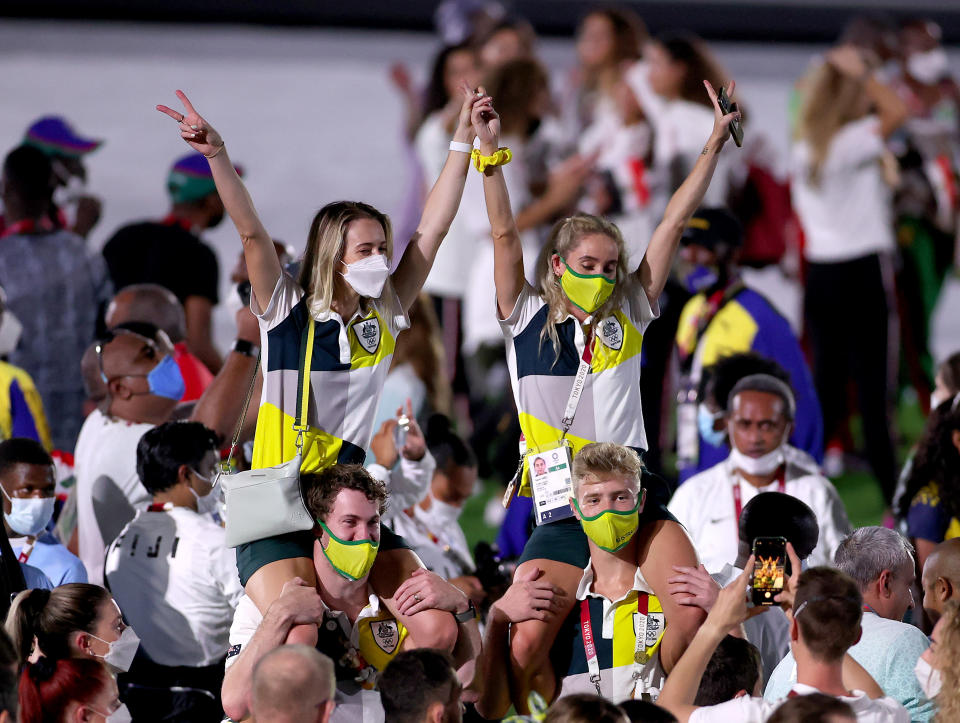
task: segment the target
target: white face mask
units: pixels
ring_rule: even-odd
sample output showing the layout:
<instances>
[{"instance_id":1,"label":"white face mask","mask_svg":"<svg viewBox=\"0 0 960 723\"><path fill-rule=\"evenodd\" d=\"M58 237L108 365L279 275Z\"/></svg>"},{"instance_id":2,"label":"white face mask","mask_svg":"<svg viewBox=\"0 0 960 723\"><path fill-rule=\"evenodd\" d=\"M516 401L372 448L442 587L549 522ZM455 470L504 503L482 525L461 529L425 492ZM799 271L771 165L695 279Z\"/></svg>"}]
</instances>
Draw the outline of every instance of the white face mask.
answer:
<instances>
[{"instance_id":1,"label":"white face mask","mask_svg":"<svg viewBox=\"0 0 960 723\"><path fill-rule=\"evenodd\" d=\"M93 708L95 712L104 717L107 723L132 723L132 717L125 704L121 704L114 712L107 715L100 711Z\"/></svg>"},{"instance_id":2,"label":"white face mask","mask_svg":"<svg viewBox=\"0 0 960 723\"><path fill-rule=\"evenodd\" d=\"M195 498L197 505L197 510L199 514L212 514L218 510L218 505L220 501L218 492L220 486L212 486L210 491L206 495L200 496L192 486L188 488ZM206 482L212 484L212 482L207 478L194 471L194 473L197 477Z\"/></svg>"},{"instance_id":3,"label":"white face mask","mask_svg":"<svg viewBox=\"0 0 960 723\"><path fill-rule=\"evenodd\" d=\"M125 672L129 670L140 644L140 639L131 627L126 627L121 634L119 639L109 643L98 637L90 634L96 639L107 644L109 649L105 656L101 656L105 663L120 671Z\"/></svg>"},{"instance_id":4,"label":"white face mask","mask_svg":"<svg viewBox=\"0 0 960 723\"><path fill-rule=\"evenodd\" d=\"M772 474L785 460L781 444L776 449L760 457L754 458L742 453L733 445L729 458L734 468L748 475L756 476Z\"/></svg>"},{"instance_id":5,"label":"white face mask","mask_svg":"<svg viewBox=\"0 0 960 723\"><path fill-rule=\"evenodd\" d=\"M438 526L456 524L462 512L462 507L455 506L438 500L431 493L430 498L430 507L427 511L420 508L419 513L431 521L436 521Z\"/></svg>"},{"instance_id":6,"label":"white face mask","mask_svg":"<svg viewBox=\"0 0 960 723\"><path fill-rule=\"evenodd\" d=\"M906 64L908 73L916 80L927 85L932 85L938 82L947 74L949 66L947 54L943 49L938 47L921 53L913 53L907 59Z\"/></svg>"},{"instance_id":7,"label":"white face mask","mask_svg":"<svg viewBox=\"0 0 960 723\"><path fill-rule=\"evenodd\" d=\"M932 700L941 692L942 683L940 671L933 668L922 656L917 662L914 669L915 675L921 688L928 699Z\"/></svg>"},{"instance_id":8,"label":"white face mask","mask_svg":"<svg viewBox=\"0 0 960 723\"><path fill-rule=\"evenodd\" d=\"M390 274L385 254L376 254L364 258L347 265L346 272L342 275L355 292L361 296L375 299L380 297L385 283Z\"/></svg>"},{"instance_id":9,"label":"white face mask","mask_svg":"<svg viewBox=\"0 0 960 723\"><path fill-rule=\"evenodd\" d=\"M22 325L14 314L8 309L4 309L0 315L0 356L6 356L16 349L22 334Z\"/></svg>"},{"instance_id":10,"label":"white face mask","mask_svg":"<svg viewBox=\"0 0 960 723\"><path fill-rule=\"evenodd\" d=\"M34 537L46 527L53 515L55 503L55 497L10 498L0 484L0 491L11 503L11 512L4 514L5 520L14 532L30 537Z\"/></svg>"}]
</instances>

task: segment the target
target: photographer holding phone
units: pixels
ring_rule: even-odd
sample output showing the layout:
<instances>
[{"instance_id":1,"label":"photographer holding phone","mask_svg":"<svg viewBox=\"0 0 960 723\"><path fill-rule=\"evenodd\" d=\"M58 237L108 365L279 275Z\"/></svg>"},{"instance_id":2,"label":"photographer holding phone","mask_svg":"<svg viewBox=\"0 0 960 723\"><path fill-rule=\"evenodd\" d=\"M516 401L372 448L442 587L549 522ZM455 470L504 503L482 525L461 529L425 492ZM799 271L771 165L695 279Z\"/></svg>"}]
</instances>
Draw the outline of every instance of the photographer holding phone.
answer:
<instances>
[{"instance_id":1,"label":"photographer holding phone","mask_svg":"<svg viewBox=\"0 0 960 723\"><path fill-rule=\"evenodd\" d=\"M721 591L711 612L665 683L658 704L670 711L683 723L707 723L711 721L765 721L786 698L820 693L838 698L850 705L860 722L867 723L906 723L911 717L899 702L887 696L870 676L846 651L859 639L862 598L854 580L833 568L819 567L800 572L801 562L789 544L787 550L792 566L792 573L777 601L784 608L790 622L791 647L797 658L797 681L782 700L772 701L746 695L714 706L697 707L693 703L705 668L715 648L730 630L767 608L749 607L746 589L754 570L753 556L748 560L745 571Z\"/></svg>"},{"instance_id":2,"label":"photographer holding phone","mask_svg":"<svg viewBox=\"0 0 960 723\"><path fill-rule=\"evenodd\" d=\"M850 650L850 655L863 665L890 697L900 702L908 711L913 721L931 721L936 713L936 707L924 694L914 673L914 667L919 657L929 646L929 640L917 627L901 621L913 606L912 589L915 581L914 552L912 546L896 531L881 527L864 527L855 531L842 542L836 553L835 566L855 580L863 599L862 636ZM793 681L797 667L793 656L787 655L770 675L765 692L765 699L770 700L782 697Z\"/></svg>"}]
</instances>

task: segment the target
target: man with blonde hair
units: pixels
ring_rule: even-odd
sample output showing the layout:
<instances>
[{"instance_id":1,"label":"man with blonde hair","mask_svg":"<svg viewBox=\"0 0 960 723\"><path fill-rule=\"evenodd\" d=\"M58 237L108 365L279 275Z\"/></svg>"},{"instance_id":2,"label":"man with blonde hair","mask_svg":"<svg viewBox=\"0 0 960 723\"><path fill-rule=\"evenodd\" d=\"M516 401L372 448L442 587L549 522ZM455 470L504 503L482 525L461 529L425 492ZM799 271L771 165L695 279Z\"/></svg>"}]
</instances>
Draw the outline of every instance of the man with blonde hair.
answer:
<instances>
[{"instance_id":1,"label":"man with blonde hair","mask_svg":"<svg viewBox=\"0 0 960 723\"><path fill-rule=\"evenodd\" d=\"M253 670L250 706L256 723L327 723L336 705L334 699L336 681L333 660L315 649L304 645L286 645L275 649L264 656Z\"/></svg>"},{"instance_id":2,"label":"man with blonde hair","mask_svg":"<svg viewBox=\"0 0 960 723\"><path fill-rule=\"evenodd\" d=\"M588 537L589 559L576 592L576 602L558 634L549 661L555 685L550 689L537 690L548 699L579 693L597 694L617 702L630 698L656 700L666 675L660 661L660 647L667 624L662 605L638 567L642 534L638 536L647 493L641 483L645 469L637 453L629 447L612 443L591 443L582 448L573 461L571 509ZM489 617L481 666L485 687L477 710L487 718L501 715L510 702L506 677L507 661L496 657L505 651L499 639L507 637L509 623ZM538 582L518 579L513 586L526 585L531 598L548 601L543 612L547 619L563 606L558 602L556 589L534 589Z\"/></svg>"}]
</instances>

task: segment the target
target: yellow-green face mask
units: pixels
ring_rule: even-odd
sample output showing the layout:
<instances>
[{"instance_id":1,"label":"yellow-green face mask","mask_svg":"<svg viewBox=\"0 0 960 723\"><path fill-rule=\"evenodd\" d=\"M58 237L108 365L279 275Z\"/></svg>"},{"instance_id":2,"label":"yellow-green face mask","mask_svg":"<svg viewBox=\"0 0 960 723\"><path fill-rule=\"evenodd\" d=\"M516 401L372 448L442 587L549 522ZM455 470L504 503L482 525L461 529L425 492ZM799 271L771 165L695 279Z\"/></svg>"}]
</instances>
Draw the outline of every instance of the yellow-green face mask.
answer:
<instances>
[{"instance_id":1,"label":"yellow-green face mask","mask_svg":"<svg viewBox=\"0 0 960 723\"><path fill-rule=\"evenodd\" d=\"M329 542L326 548L321 547L325 556L332 566L341 576L354 581L364 578L369 572L375 561L380 544L370 539L351 541L340 540L323 522L318 520L319 524L329 537Z\"/></svg>"},{"instance_id":2,"label":"yellow-green face mask","mask_svg":"<svg viewBox=\"0 0 960 723\"><path fill-rule=\"evenodd\" d=\"M592 517L584 516L575 497L573 502L581 518L580 522L585 533L598 547L609 552L615 552L623 548L632 538L638 529L639 521L639 512L644 500L645 494L642 489L638 496L637 504L632 510L622 511L608 509Z\"/></svg>"},{"instance_id":3,"label":"yellow-green face mask","mask_svg":"<svg viewBox=\"0 0 960 723\"><path fill-rule=\"evenodd\" d=\"M601 307L613 292L616 282L611 280L602 274L585 275L573 271L562 256L560 258L566 268L560 278L560 286L573 304L585 312L591 314Z\"/></svg>"}]
</instances>

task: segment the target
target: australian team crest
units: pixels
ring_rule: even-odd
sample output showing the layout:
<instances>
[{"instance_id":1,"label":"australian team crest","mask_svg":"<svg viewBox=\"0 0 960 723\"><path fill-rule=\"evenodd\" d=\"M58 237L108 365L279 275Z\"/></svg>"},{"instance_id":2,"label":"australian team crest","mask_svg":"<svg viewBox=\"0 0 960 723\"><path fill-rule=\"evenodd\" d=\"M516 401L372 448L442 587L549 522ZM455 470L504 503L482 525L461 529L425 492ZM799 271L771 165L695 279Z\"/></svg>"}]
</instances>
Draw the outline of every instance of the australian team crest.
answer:
<instances>
[{"instance_id":1,"label":"australian team crest","mask_svg":"<svg viewBox=\"0 0 960 723\"><path fill-rule=\"evenodd\" d=\"M600 336L603 343L608 347L615 350L620 350L623 343L623 328L616 316L612 315L602 321L600 325Z\"/></svg>"},{"instance_id":2,"label":"australian team crest","mask_svg":"<svg viewBox=\"0 0 960 723\"><path fill-rule=\"evenodd\" d=\"M391 654L397 649L399 642L399 631L397 622L394 620L371 621L370 626L373 639L381 650L387 654Z\"/></svg>"},{"instance_id":3,"label":"australian team crest","mask_svg":"<svg viewBox=\"0 0 960 723\"><path fill-rule=\"evenodd\" d=\"M369 353L374 353L379 346L381 335L379 319L375 316L372 318L360 321L353 325L353 330L361 346Z\"/></svg>"}]
</instances>

